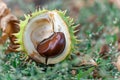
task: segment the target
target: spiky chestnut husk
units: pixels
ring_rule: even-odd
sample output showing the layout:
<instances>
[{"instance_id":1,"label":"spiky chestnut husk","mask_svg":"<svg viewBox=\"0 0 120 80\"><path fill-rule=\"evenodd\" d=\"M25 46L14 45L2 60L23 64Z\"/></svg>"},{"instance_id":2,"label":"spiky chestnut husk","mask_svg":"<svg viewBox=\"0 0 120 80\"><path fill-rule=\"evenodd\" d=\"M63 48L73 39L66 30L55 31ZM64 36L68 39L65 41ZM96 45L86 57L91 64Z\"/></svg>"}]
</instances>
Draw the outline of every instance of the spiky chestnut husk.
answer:
<instances>
[{"instance_id":1,"label":"spiky chestnut husk","mask_svg":"<svg viewBox=\"0 0 120 80\"><path fill-rule=\"evenodd\" d=\"M16 37L17 38L15 42L16 43L20 44L18 49L16 50L18 51L22 51L24 52L33 59L38 62L46 64L54 64L59 62L63 60L71 53L76 49L75 45L77 44L77 40L75 35L73 34L76 32L75 29L76 27L73 22L73 19L67 16L66 15L66 11L55 10L51 11L43 9L44 10L40 10L40 9L32 13L27 15L25 15L25 20L21 21L20 22L20 31L18 33L14 34ZM40 43L46 41L48 39L49 42L50 37L54 35L56 33L61 33L56 35L58 36L62 36L60 35L62 32L63 36L62 38L64 37L65 39L59 39L59 41L55 40L57 42L59 42L55 45L53 41L51 44L56 46L53 46L55 47L57 46L58 48L54 48L52 49L48 47L47 46L48 50L46 52L51 50L60 49L61 52L58 56L57 52L55 56L55 51L51 51L51 53L48 52L48 53L48 57L46 53L39 53L39 48L37 48ZM62 46L62 44L65 44L63 47L65 49L58 47L59 45L56 45L63 40L64 40L63 43L61 43L60 46ZM50 54L51 56L52 52L54 52L54 54L51 58ZM49 44L46 46L50 45L50 41ZM46 63L46 59L47 57L47 61ZM54 38L57 39L59 38ZM48 43L47 41L46 43ZM62 50L64 51L61 51Z\"/></svg>"}]
</instances>

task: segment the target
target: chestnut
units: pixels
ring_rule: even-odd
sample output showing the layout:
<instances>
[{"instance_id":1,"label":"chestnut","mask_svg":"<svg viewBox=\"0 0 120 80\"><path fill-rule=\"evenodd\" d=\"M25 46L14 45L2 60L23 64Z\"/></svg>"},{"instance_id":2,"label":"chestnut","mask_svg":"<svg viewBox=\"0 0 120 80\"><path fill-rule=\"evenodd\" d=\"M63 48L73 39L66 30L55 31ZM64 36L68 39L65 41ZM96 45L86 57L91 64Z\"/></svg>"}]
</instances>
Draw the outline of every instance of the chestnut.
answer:
<instances>
[{"instance_id":1,"label":"chestnut","mask_svg":"<svg viewBox=\"0 0 120 80\"><path fill-rule=\"evenodd\" d=\"M37 47L37 50L40 55L46 58L53 57L55 57L59 55L64 51L66 42L64 33L60 32L55 32L51 37L39 43Z\"/></svg>"}]
</instances>

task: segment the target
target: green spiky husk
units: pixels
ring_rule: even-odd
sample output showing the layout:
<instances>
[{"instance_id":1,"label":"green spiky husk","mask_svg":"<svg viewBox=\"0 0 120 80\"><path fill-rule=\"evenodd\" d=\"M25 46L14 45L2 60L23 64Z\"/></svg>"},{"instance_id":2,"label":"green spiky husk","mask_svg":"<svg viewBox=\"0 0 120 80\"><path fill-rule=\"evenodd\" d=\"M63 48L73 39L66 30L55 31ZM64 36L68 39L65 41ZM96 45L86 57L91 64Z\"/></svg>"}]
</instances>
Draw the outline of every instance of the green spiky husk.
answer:
<instances>
[{"instance_id":1,"label":"green spiky husk","mask_svg":"<svg viewBox=\"0 0 120 80\"><path fill-rule=\"evenodd\" d=\"M44 9L42 10L38 9L40 10L37 10L31 14L25 15L25 20L22 21L21 19L19 26L20 26L20 31L18 33L14 34L16 37L17 38L15 42L16 43L20 44L18 49L16 50L19 51L24 51L26 54L27 52L24 46L25 43L23 43L24 41L23 40L23 36L25 29L26 25L30 22L28 21L35 17L49 11L49 10ZM62 11L58 10L60 11L54 10L55 11L59 14L65 23L68 27L69 33L70 33L71 41L71 51L68 53L73 52L76 50L76 46L74 45L76 45L78 41L76 36L73 34L76 32L75 29L77 26L74 25L73 20L73 19L67 16L66 15L66 11Z\"/></svg>"},{"instance_id":2,"label":"green spiky husk","mask_svg":"<svg viewBox=\"0 0 120 80\"><path fill-rule=\"evenodd\" d=\"M63 22L64 20L67 26L68 26L71 39L71 44L72 42L71 47L71 52L75 52L77 48L76 44L80 41L77 39L77 36L75 36L75 31L76 33L75 28L78 26L74 24L73 19L68 16L66 16L66 11L57 11L59 15L60 15L63 20Z\"/></svg>"}]
</instances>

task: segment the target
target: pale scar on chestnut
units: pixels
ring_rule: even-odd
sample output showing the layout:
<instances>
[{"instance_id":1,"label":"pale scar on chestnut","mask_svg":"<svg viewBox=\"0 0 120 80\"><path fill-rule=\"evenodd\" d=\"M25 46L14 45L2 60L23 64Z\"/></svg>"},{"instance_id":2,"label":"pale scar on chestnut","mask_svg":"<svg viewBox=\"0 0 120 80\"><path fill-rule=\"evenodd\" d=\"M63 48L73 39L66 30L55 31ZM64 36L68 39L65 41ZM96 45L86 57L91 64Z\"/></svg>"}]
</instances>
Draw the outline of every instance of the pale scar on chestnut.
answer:
<instances>
[{"instance_id":1,"label":"pale scar on chestnut","mask_svg":"<svg viewBox=\"0 0 120 80\"><path fill-rule=\"evenodd\" d=\"M60 32L55 32L51 37L39 43L37 47L37 50L40 55L47 58L51 57L55 57L59 55L64 51L66 42L64 33Z\"/></svg>"}]
</instances>

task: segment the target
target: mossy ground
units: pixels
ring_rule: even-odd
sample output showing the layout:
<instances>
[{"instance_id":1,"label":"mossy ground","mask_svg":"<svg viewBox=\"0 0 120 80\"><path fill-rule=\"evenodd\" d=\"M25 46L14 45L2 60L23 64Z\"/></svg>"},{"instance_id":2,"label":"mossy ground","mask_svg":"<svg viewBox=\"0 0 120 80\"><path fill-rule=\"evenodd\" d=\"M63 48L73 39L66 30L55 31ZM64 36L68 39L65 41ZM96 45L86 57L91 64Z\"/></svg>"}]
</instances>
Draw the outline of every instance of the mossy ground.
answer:
<instances>
[{"instance_id":1,"label":"mossy ground","mask_svg":"<svg viewBox=\"0 0 120 80\"><path fill-rule=\"evenodd\" d=\"M77 34L79 39L81 40L81 43L77 45L78 47L78 52L80 55L75 54L71 54L71 58L69 60L69 58L57 64L48 66L42 64L38 64L33 61L30 60L26 61L24 57L20 57L25 55L21 53L11 53L7 55L4 54L5 50L7 47L8 43L7 43L0 47L0 80L88 80L86 79L92 80L97 79L108 80L112 80L119 79L120 77L120 73L114 65L113 62L116 62L118 55L120 55L120 53L118 50L118 43L117 41L118 37L117 35L120 31L120 9L114 5L110 4L107 2L102 3L98 2L95 2L94 5L90 6L86 6L81 8L78 12L79 14L75 22L76 24L80 24L79 28L80 30ZM89 65L84 65L80 66L81 61L82 63L82 58L87 59L87 58L83 56L87 56L86 55L94 60L97 64L97 66ZM99 56L100 50L100 48L105 44L107 44L109 48L109 51L104 54L108 56L105 59L103 54L102 58L100 54ZM66 8L65 7L61 5L65 2L60 1L62 2L57 1L59 2L55 4L57 5L48 5L49 7L49 9L60 9L64 10ZM68 11L68 16L69 14L69 9Z\"/></svg>"}]
</instances>

